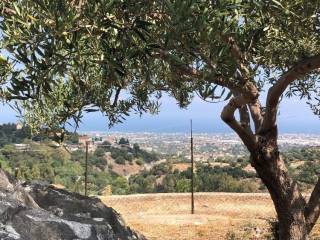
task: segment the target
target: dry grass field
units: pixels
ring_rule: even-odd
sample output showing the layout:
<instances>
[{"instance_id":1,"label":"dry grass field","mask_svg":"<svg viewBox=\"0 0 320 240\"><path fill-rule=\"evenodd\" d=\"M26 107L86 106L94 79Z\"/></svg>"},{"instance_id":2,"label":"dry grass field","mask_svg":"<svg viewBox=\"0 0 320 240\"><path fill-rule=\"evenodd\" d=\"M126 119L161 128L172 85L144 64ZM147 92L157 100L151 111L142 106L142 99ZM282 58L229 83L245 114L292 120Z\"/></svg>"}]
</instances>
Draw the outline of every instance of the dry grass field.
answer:
<instances>
[{"instance_id":1,"label":"dry grass field","mask_svg":"<svg viewBox=\"0 0 320 240\"><path fill-rule=\"evenodd\" d=\"M275 218L275 212L271 201L268 194L206 193L196 193L195 198L195 215L190 215L190 194L151 194L120 196L115 196L101 197L105 204L114 208L121 214L128 225L135 230L144 235L150 240L197 240L242 239L268 239L269 229L268 220Z\"/></svg>"}]
</instances>

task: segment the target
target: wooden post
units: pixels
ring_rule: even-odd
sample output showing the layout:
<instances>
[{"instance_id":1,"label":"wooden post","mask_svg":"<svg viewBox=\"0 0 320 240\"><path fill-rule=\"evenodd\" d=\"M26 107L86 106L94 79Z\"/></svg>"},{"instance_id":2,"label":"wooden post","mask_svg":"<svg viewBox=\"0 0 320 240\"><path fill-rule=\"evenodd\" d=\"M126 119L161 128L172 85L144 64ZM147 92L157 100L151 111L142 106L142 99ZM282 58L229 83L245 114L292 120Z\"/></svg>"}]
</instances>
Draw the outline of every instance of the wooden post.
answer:
<instances>
[{"instance_id":1,"label":"wooden post","mask_svg":"<svg viewBox=\"0 0 320 240\"><path fill-rule=\"evenodd\" d=\"M192 119L190 120L191 132L191 176L192 174L191 179L191 214L194 214L194 167L193 150L193 142L192 125Z\"/></svg>"},{"instance_id":2,"label":"wooden post","mask_svg":"<svg viewBox=\"0 0 320 240\"><path fill-rule=\"evenodd\" d=\"M85 163L85 196L87 196L87 182L88 178L87 180L88 170L88 143L90 142L86 141L86 148Z\"/></svg>"}]
</instances>

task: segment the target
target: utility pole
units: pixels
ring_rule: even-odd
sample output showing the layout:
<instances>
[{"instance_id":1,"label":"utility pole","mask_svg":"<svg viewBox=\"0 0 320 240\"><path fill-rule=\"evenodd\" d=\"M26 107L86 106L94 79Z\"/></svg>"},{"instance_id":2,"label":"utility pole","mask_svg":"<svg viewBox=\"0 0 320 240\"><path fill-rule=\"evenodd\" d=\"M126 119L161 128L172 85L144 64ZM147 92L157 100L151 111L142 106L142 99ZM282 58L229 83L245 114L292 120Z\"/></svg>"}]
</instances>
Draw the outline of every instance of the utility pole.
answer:
<instances>
[{"instance_id":1,"label":"utility pole","mask_svg":"<svg viewBox=\"0 0 320 240\"><path fill-rule=\"evenodd\" d=\"M190 121L191 138L191 214L194 214L194 167L193 150L193 140L192 123L192 118Z\"/></svg>"},{"instance_id":2,"label":"utility pole","mask_svg":"<svg viewBox=\"0 0 320 240\"><path fill-rule=\"evenodd\" d=\"M88 146L89 142L87 140L86 142L86 148L85 163L85 196L87 196L87 183L88 167Z\"/></svg>"}]
</instances>

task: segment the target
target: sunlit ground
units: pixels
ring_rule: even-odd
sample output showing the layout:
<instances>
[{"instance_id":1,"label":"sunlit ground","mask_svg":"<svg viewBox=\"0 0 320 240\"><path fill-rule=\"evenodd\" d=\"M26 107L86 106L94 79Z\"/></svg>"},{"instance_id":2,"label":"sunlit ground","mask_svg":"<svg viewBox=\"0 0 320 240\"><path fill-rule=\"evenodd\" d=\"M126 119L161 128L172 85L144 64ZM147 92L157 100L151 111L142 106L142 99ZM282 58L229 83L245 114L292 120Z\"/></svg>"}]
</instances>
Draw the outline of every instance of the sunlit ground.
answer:
<instances>
[{"instance_id":1,"label":"sunlit ground","mask_svg":"<svg viewBox=\"0 0 320 240\"><path fill-rule=\"evenodd\" d=\"M221 239L230 239L234 236L238 239L267 239L270 234L270 226L269 221L275 218L275 212L268 194L215 193L197 193L195 196L195 215L190 215L190 194L152 194L102 197L102 199L107 205L112 207L121 213L127 224L135 230L144 235L150 240L185 240L189 239L196 240ZM318 223L313 232L313 237L319 236L320 228Z\"/></svg>"}]
</instances>

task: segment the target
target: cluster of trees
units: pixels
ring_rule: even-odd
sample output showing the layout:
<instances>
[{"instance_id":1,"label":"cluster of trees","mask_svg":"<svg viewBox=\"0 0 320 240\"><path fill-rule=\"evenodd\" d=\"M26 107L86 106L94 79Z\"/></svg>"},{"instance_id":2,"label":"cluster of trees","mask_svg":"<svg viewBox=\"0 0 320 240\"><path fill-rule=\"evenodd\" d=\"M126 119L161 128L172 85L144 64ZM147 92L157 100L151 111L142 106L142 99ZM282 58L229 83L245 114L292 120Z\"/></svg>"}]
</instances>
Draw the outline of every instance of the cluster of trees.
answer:
<instances>
[{"instance_id":1,"label":"cluster of trees","mask_svg":"<svg viewBox=\"0 0 320 240\"><path fill-rule=\"evenodd\" d=\"M289 150L282 153L285 162L288 163L295 161L312 161L319 160L320 158L320 151L318 147L307 147L303 148L292 148Z\"/></svg>"},{"instance_id":2,"label":"cluster of trees","mask_svg":"<svg viewBox=\"0 0 320 240\"><path fill-rule=\"evenodd\" d=\"M260 183L259 184L255 183L256 174L251 172L244 171L241 167L236 166L232 167L233 166L227 167L221 167L217 166L213 167L205 165L199 165L196 172L199 183L199 191L209 192L213 191L224 192L258 192Z\"/></svg>"},{"instance_id":3,"label":"cluster of trees","mask_svg":"<svg viewBox=\"0 0 320 240\"><path fill-rule=\"evenodd\" d=\"M319 162L320 160L320 147L295 147L293 148L289 148L281 154L281 156L290 173L301 189L308 192L313 189L313 185L317 182L320 172ZM229 163L231 167L224 167L216 168L214 172L217 173L226 173L231 176L236 178L241 177L249 178L251 177L255 177L257 173L244 171L243 168L249 164L250 164L249 158L246 156L235 159L232 157L219 157L213 160L216 162L223 163Z\"/></svg>"},{"instance_id":4,"label":"cluster of trees","mask_svg":"<svg viewBox=\"0 0 320 240\"><path fill-rule=\"evenodd\" d=\"M26 139L31 139L34 141L58 140L62 140L57 138L56 136L44 131L41 131L35 134L32 134L30 127L25 125L20 125L20 127L17 127L17 124L11 123L5 123L0 125L0 147L2 147L7 144L17 143L21 143ZM66 143L73 144L78 143L79 135L76 133L65 131L64 134L64 140L63 138L64 143Z\"/></svg>"},{"instance_id":5,"label":"cluster of trees","mask_svg":"<svg viewBox=\"0 0 320 240\"><path fill-rule=\"evenodd\" d=\"M48 135L42 134L37 134L37 138L31 137L29 128L24 128L16 130L16 124L4 124L0 126L1 131L9 137L3 139L3 145L0 152L0 164L2 168L10 172L20 179L31 181L38 180L53 183L61 184L71 191L84 193L84 171L85 153L81 150L74 151L70 153L63 148L56 148L50 147L52 141ZM112 194L125 194L129 193L129 183L125 178L114 173L108 164L105 157L105 152L111 152L111 155L118 164L125 164L126 161L131 162L135 159L142 164L146 162L156 161L159 159L159 155L155 153L150 153L140 148L138 144L134 144L133 148L129 147L129 143L126 139L128 143L126 148L112 147L110 143L105 142L102 146L97 148L95 152L89 154L88 158L89 160L88 189L90 194L96 194L109 184L112 188ZM65 136L65 142L70 143L74 143L78 142L78 134L74 133L67 133ZM12 143L26 143L30 148L26 151L18 151ZM40 139L41 142L33 141Z\"/></svg>"},{"instance_id":6,"label":"cluster of trees","mask_svg":"<svg viewBox=\"0 0 320 240\"><path fill-rule=\"evenodd\" d=\"M78 144L79 142L79 134L75 132L71 132L67 131L64 137L63 142L69 144Z\"/></svg>"},{"instance_id":7,"label":"cluster of trees","mask_svg":"<svg viewBox=\"0 0 320 240\"><path fill-rule=\"evenodd\" d=\"M121 139L120 137L120 140L118 142L119 145L129 145L130 144L128 139L126 139L122 137Z\"/></svg>"},{"instance_id":8,"label":"cluster of trees","mask_svg":"<svg viewBox=\"0 0 320 240\"><path fill-rule=\"evenodd\" d=\"M0 126L1 131L9 137L1 149L0 160L1 167L14 174L20 179L29 180L38 180L62 184L69 190L84 193L84 168L85 154L81 149L70 153L62 148L51 148L49 137L39 143L29 140L30 136L25 127L17 131L14 124L5 124ZM105 142L101 147L97 148L95 152L89 154L89 193L98 194L105 186L110 185L114 194L169 192L189 192L191 181L191 168L184 171L174 170L171 163L165 163L157 164L148 171L144 170L140 173L132 176L128 180L112 172L105 157L105 152L110 152L117 163L123 164L127 161L131 163L134 159L143 163L157 161L160 157L155 153L150 153L140 148L138 144L134 144L131 148L128 142L124 148L114 147L109 143ZM249 159L246 157L236 159L224 158L215 159L215 162L229 163L229 166L212 166L206 163L198 163L195 172L195 190L203 192L257 192L265 190L258 180L256 173L246 171L242 169L249 164ZM320 148L294 148L283 153L283 158L298 184L313 184L317 181L320 170L319 166ZM30 144L30 151L20 152L10 143L23 143ZM67 134L71 142L77 140L77 134ZM295 168L290 165L303 160L304 162Z\"/></svg>"},{"instance_id":9,"label":"cluster of trees","mask_svg":"<svg viewBox=\"0 0 320 240\"><path fill-rule=\"evenodd\" d=\"M301 166L298 167L298 172L295 176L296 180L302 183L311 184L315 184L319 178L320 170L319 162L309 161L307 162L306 162ZM309 188L310 190L310 187Z\"/></svg>"},{"instance_id":10,"label":"cluster of trees","mask_svg":"<svg viewBox=\"0 0 320 240\"><path fill-rule=\"evenodd\" d=\"M17 151L14 145L6 145L1 149L0 162L2 168L10 172L18 178L22 180L35 181L43 181L50 183L60 184L66 187L66 189L83 194L84 190L85 153L82 151L69 152L63 148L54 148L49 146L49 142L47 141L41 143L29 142L24 141L31 146L28 151ZM89 194L98 194L102 189L108 185L111 185L114 194L126 194L128 191L128 185L127 180L111 171L108 171L107 164L103 158L97 153L89 154L88 185Z\"/></svg>"},{"instance_id":11,"label":"cluster of trees","mask_svg":"<svg viewBox=\"0 0 320 240\"><path fill-rule=\"evenodd\" d=\"M228 163L230 166L212 166L206 163L198 163L195 173L195 190L202 192L257 192L266 191L265 187L258 181L258 177L255 172L243 170L250 163L248 157L242 157L237 159L229 157L224 158L220 157L214 161L220 163ZM191 184L191 168L185 171L173 170L171 163L161 163L148 171L144 171L136 175L130 177L129 182L130 187L129 192L134 193L167 192L189 192ZM283 153L282 156L292 175L302 189L309 191L316 182L320 173L319 161L320 159L320 149L316 147L312 148L293 148ZM298 166L293 166L297 162L301 162Z\"/></svg>"},{"instance_id":12,"label":"cluster of trees","mask_svg":"<svg viewBox=\"0 0 320 240\"><path fill-rule=\"evenodd\" d=\"M52 137L44 133L39 133L34 136L31 135L31 131L29 127L16 128L16 124L9 123L0 125L1 142L0 161L0 166L20 179L31 181L38 180L50 183L56 183L61 184L71 191L84 193L84 171L85 153L81 149L70 153L62 147L58 148L52 146ZM111 152L111 155L118 164L125 164L126 161L131 162L135 159L141 163L150 162L159 160L159 155L154 152L150 153L140 148L138 144L134 144L131 149L128 139L119 139L127 146L124 148L112 147L110 143L104 141L103 146L97 148L95 152L88 154L89 166L88 185L89 193L94 194L98 194L106 185L111 185L113 194L125 194L129 193L129 183L125 178L116 174L109 167L105 157L105 152ZM64 143L78 143L79 134L75 133L66 132L64 138ZM20 151L12 144L25 143L28 147L27 151Z\"/></svg>"},{"instance_id":13,"label":"cluster of trees","mask_svg":"<svg viewBox=\"0 0 320 240\"><path fill-rule=\"evenodd\" d=\"M160 155L155 152L149 152L145 150L140 148L140 146L136 143L135 142L131 148L128 139L121 138L118 143L121 146L113 146L108 142L104 142L100 148L99 146L95 153L99 155L104 155L105 152L109 152L111 153L111 157L114 159L117 164L125 164L126 162L133 163L133 160L135 160L137 164L141 165L144 163L148 163L159 160L159 156Z\"/></svg>"},{"instance_id":14,"label":"cluster of trees","mask_svg":"<svg viewBox=\"0 0 320 240\"><path fill-rule=\"evenodd\" d=\"M17 129L16 124L12 123L9 123L5 124L1 124L0 127L0 147L2 147L7 144L14 143L21 143L26 139L30 139L31 137L31 133L30 128L24 126L20 129Z\"/></svg>"},{"instance_id":15,"label":"cluster of trees","mask_svg":"<svg viewBox=\"0 0 320 240\"><path fill-rule=\"evenodd\" d=\"M202 192L258 192L260 185L255 180L255 174L249 173L238 167L219 167L217 166L213 167L202 163L198 163L195 173L195 190ZM129 178L130 192L146 193L155 192L190 192L191 180L191 168L189 168L185 171L180 171L177 169L173 170L171 163L162 163L161 164L154 166L151 170L140 173Z\"/></svg>"},{"instance_id":16,"label":"cluster of trees","mask_svg":"<svg viewBox=\"0 0 320 240\"><path fill-rule=\"evenodd\" d=\"M285 152L283 155L284 160L288 166L289 169L294 179L298 182L302 189L309 191L317 181L320 173L320 147L309 147L307 148L295 148ZM297 164L297 166L294 165Z\"/></svg>"},{"instance_id":17,"label":"cluster of trees","mask_svg":"<svg viewBox=\"0 0 320 240\"><path fill-rule=\"evenodd\" d=\"M119 176L110 169L105 158L105 152L110 151L115 160L120 157L128 161L138 158L144 162L156 161L160 157L154 153L149 153L141 149L138 144L134 144L132 148L123 149L103 146L99 148L94 152L89 154L89 166L88 185L89 193L94 194L98 194L106 185L111 185L113 194L145 193L158 192L190 192L191 170L184 171L172 170L172 165L168 163L163 163L156 165L148 171L144 171L136 175L130 177L128 181L123 177ZM15 175L20 179L32 181L37 180L61 184L65 186L67 190L84 193L84 171L85 153L81 150L75 151L70 153L62 148L54 148L50 147L50 140L46 139L41 144L27 140L21 141L30 145L30 151L17 151L14 145L7 144L1 148L0 161L1 167ZM252 192L257 191L257 185L241 180L255 176L244 171L239 167L211 167L198 163L195 180L195 185L196 191L219 191L242 192ZM163 178L161 182L157 179Z\"/></svg>"},{"instance_id":18,"label":"cluster of trees","mask_svg":"<svg viewBox=\"0 0 320 240\"><path fill-rule=\"evenodd\" d=\"M1 150L0 161L1 167L11 172L21 179L30 180L42 180L50 182L63 184L68 189L72 191L83 192L83 166L85 154L80 150L70 153L62 149L56 149L49 147L51 139L46 135L31 136L30 128L24 126L18 130L15 124L10 123L0 125L0 144ZM167 163L155 165L152 169L130 177L129 181L108 169L108 164L105 158L105 153L110 152L113 159L119 164L132 163L134 159L138 164L148 163L159 160L159 155L153 152L148 152L142 149L135 143L131 148L128 139L120 138L119 144L125 147L113 147L109 142L105 142L93 153L89 153L89 188L92 193L97 193L107 185L111 185L115 194L159 192L190 192L191 170L184 171L172 170L172 165ZM256 173L243 170L245 166L249 164L249 159L246 157L235 159L229 157L215 159L215 162L227 163L231 165L222 167L198 164L195 177L195 189L199 191L252 192L260 191L263 187L253 181L251 183L247 180L257 178ZM292 148L282 154L283 159L294 178L303 189L308 190L316 183L320 172L319 164L320 154L319 148ZM34 151L22 152L17 152L12 143L26 143L31 144ZM78 143L78 133L67 133L65 139L69 143ZM29 139L37 140L40 137L43 144L36 144ZM295 162L305 161L296 167L292 167Z\"/></svg>"}]
</instances>

